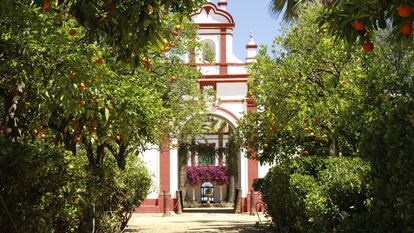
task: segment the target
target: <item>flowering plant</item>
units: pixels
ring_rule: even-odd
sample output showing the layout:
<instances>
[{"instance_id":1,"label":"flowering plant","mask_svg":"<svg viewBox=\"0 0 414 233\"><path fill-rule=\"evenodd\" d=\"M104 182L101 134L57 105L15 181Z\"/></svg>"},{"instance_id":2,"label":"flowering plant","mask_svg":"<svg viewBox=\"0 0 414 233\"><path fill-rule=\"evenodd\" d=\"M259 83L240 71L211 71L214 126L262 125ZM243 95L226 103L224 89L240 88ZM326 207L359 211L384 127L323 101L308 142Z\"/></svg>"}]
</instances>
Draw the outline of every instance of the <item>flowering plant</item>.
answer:
<instances>
[{"instance_id":1,"label":"flowering plant","mask_svg":"<svg viewBox=\"0 0 414 233\"><path fill-rule=\"evenodd\" d=\"M229 179L226 168L221 166L204 166L194 167L188 166L187 169L187 178L189 183L193 186L199 183L208 182L206 181L213 182L214 182L220 185L227 184L229 180Z\"/></svg>"}]
</instances>

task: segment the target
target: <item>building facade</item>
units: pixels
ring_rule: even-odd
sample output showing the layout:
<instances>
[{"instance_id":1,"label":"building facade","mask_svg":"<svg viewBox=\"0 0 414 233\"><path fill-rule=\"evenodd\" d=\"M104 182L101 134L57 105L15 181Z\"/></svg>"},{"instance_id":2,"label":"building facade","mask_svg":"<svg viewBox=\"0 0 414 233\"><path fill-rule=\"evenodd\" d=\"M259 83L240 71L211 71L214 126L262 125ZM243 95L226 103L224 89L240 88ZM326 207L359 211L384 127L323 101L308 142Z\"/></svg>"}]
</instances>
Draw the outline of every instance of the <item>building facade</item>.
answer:
<instances>
[{"instance_id":1,"label":"building facade","mask_svg":"<svg viewBox=\"0 0 414 233\"><path fill-rule=\"evenodd\" d=\"M257 161L246 159L244 148L239 148L231 142L231 135L237 127L238 120L248 111L256 111L256 107L252 99L247 97L248 89L248 68L255 60L257 52L257 47L250 33L250 39L246 46L246 58L243 62L233 54L233 32L236 25L232 16L227 10L227 1L221 0L216 4L211 2L207 3L199 10L191 15L193 22L198 25L198 38L202 44L202 49L189 56L188 63L196 68L203 74L199 81L200 88L207 92L212 93L208 115L209 120L208 124L212 130L209 134L204 135L194 140L194 150L185 151L181 148L173 148L166 146L146 151L143 157L154 177L153 181L155 186L151 193L136 211L143 213L156 213L163 212L163 190L169 192L170 206L174 207L177 200L176 195L176 190L182 190L184 199L191 203L212 203L233 202L235 188L241 189L242 205L243 211L248 211L252 185L255 178L262 177L268 172L268 166L260 166ZM204 175L199 183L186 177L189 170L195 173L206 172L206 169L231 171L227 176L227 182L222 182L215 180L209 175Z\"/></svg>"}]
</instances>

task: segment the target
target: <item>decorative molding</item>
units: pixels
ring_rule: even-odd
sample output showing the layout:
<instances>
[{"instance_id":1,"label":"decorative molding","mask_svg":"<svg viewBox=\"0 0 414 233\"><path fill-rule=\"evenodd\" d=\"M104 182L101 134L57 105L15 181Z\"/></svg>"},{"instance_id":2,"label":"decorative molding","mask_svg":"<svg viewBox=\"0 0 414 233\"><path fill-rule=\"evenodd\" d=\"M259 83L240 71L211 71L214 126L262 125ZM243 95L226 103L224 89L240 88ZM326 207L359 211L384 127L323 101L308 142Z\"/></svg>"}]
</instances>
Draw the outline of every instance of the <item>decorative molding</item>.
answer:
<instances>
[{"instance_id":1,"label":"decorative molding","mask_svg":"<svg viewBox=\"0 0 414 233\"><path fill-rule=\"evenodd\" d=\"M218 8L214 3L212 3L210 2L203 5L202 9L201 9L190 15L190 17L201 14L202 10L205 10L209 13L210 10L213 10L216 14L224 16L228 21L228 24L233 24L233 28L235 23L233 16L226 11Z\"/></svg>"}]
</instances>

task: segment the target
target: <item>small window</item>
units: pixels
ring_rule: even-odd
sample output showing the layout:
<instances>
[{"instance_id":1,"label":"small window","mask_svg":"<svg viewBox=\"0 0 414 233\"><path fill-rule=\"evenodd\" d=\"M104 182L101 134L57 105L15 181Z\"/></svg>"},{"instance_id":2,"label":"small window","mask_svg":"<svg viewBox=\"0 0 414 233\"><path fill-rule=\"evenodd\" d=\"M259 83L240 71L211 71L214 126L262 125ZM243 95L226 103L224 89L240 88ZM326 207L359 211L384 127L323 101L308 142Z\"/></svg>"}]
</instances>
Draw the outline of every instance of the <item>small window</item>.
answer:
<instances>
[{"instance_id":1,"label":"small window","mask_svg":"<svg viewBox=\"0 0 414 233\"><path fill-rule=\"evenodd\" d=\"M208 40L204 40L202 46L202 57L204 62L212 63L215 62L216 50L215 42L213 40L207 39Z\"/></svg>"}]
</instances>

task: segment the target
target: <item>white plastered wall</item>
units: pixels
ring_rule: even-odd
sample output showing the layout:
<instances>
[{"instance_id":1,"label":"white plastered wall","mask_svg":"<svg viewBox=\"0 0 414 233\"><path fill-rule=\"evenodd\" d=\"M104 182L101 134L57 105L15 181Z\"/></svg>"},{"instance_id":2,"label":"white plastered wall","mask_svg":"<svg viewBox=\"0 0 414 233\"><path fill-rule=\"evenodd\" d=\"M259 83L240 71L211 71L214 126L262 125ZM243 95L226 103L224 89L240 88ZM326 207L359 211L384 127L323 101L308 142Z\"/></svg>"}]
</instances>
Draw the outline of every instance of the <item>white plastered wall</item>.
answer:
<instances>
[{"instance_id":1,"label":"white plastered wall","mask_svg":"<svg viewBox=\"0 0 414 233\"><path fill-rule=\"evenodd\" d=\"M157 199L158 197L159 192L160 176L159 177L160 172L159 167L160 169L160 157L159 155L160 153L158 149L149 149L142 154L141 157L144 162L149 170L152 177L152 181L151 192L147 197L149 199Z\"/></svg>"},{"instance_id":2,"label":"white plastered wall","mask_svg":"<svg viewBox=\"0 0 414 233\"><path fill-rule=\"evenodd\" d=\"M172 198L176 198L176 192L178 189L178 178L179 180L178 171L178 149L176 148L171 148L170 151L170 191ZM172 141L172 145L176 145L178 141L174 140Z\"/></svg>"},{"instance_id":3,"label":"white plastered wall","mask_svg":"<svg viewBox=\"0 0 414 233\"><path fill-rule=\"evenodd\" d=\"M242 82L238 83L239 82L234 82L230 83L217 83L217 98L219 98L222 100L241 100L245 99L247 92L247 84Z\"/></svg>"}]
</instances>

